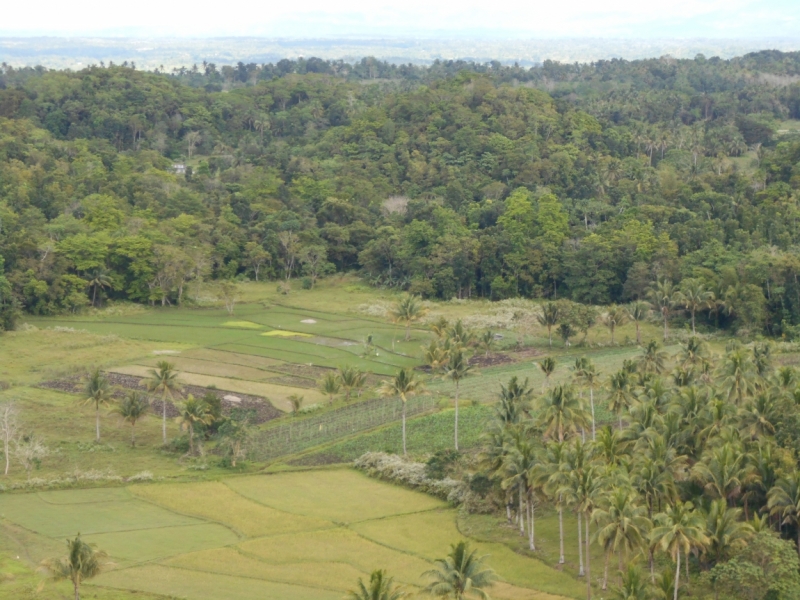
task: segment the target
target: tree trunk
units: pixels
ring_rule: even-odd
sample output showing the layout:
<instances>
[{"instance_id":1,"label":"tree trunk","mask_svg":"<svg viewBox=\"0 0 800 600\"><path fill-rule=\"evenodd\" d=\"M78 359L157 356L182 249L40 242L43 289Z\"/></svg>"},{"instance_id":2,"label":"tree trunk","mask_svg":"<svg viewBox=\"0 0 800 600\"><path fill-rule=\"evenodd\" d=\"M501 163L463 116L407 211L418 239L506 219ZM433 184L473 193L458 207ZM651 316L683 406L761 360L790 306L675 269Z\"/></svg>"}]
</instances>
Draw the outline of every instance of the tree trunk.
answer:
<instances>
[{"instance_id":1,"label":"tree trunk","mask_svg":"<svg viewBox=\"0 0 800 600\"><path fill-rule=\"evenodd\" d=\"M100 426L99 409L99 405L97 405L96 408L96 442L99 443L100 441Z\"/></svg>"},{"instance_id":2,"label":"tree trunk","mask_svg":"<svg viewBox=\"0 0 800 600\"><path fill-rule=\"evenodd\" d=\"M587 510L585 517L585 526L586 532L585 536L586 550L586 571L587 593L587 600L591 600L591 586L590 563L590 518Z\"/></svg>"},{"instance_id":3,"label":"tree trunk","mask_svg":"<svg viewBox=\"0 0 800 600\"><path fill-rule=\"evenodd\" d=\"M641 345L640 325L639 321L636 321L635 324L636 327L636 331L637 345Z\"/></svg>"},{"instance_id":4,"label":"tree trunk","mask_svg":"<svg viewBox=\"0 0 800 600\"><path fill-rule=\"evenodd\" d=\"M668 316L664 315L664 342L666 342L668 338L668 322L667 317Z\"/></svg>"},{"instance_id":5,"label":"tree trunk","mask_svg":"<svg viewBox=\"0 0 800 600\"><path fill-rule=\"evenodd\" d=\"M162 436L163 444L167 444L166 421L166 392L162 396Z\"/></svg>"},{"instance_id":6,"label":"tree trunk","mask_svg":"<svg viewBox=\"0 0 800 600\"><path fill-rule=\"evenodd\" d=\"M136 422L132 423L131 438L132 447L135 447L135 423Z\"/></svg>"},{"instance_id":7,"label":"tree trunk","mask_svg":"<svg viewBox=\"0 0 800 600\"><path fill-rule=\"evenodd\" d=\"M679 579L680 571L680 566L681 562L680 557L680 551L679 548L677 554L676 571L674 587L674 593L673 600L678 600Z\"/></svg>"},{"instance_id":8,"label":"tree trunk","mask_svg":"<svg viewBox=\"0 0 800 600\"><path fill-rule=\"evenodd\" d=\"M529 549L533 551L537 550L536 549L535 544L535 508L533 504L533 499L529 497L528 502L528 508L529 538Z\"/></svg>"},{"instance_id":9,"label":"tree trunk","mask_svg":"<svg viewBox=\"0 0 800 600\"><path fill-rule=\"evenodd\" d=\"M4 452L6 464L5 465L5 476L7 476L9 471L10 465L9 442L8 436L4 440Z\"/></svg>"},{"instance_id":10,"label":"tree trunk","mask_svg":"<svg viewBox=\"0 0 800 600\"><path fill-rule=\"evenodd\" d=\"M519 516L519 532L520 536L525 536L525 514L523 500L523 495L521 489L518 495L519 495L519 512L518 510Z\"/></svg>"},{"instance_id":11,"label":"tree trunk","mask_svg":"<svg viewBox=\"0 0 800 600\"><path fill-rule=\"evenodd\" d=\"M693 309L691 312L691 316L692 334L696 336L695 321L695 312Z\"/></svg>"},{"instance_id":12,"label":"tree trunk","mask_svg":"<svg viewBox=\"0 0 800 600\"><path fill-rule=\"evenodd\" d=\"M648 552L649 567L651 579L651 583L655 585L654 557L653 549L649 547Z\"/></svg>"},{"instance_id":13,"label":"tree trunk","mask_svg":"<svg viewBox=\"0 0 800 600\"><path fill-rule=\"evenodd\" d=\"M582 530L582 515L579 511L577 514L578 526L578 534L579 556L579 572L578 576L581 577L585 575L583 559L583 553Z\"/></svg>"},{"instance_id":14,"label":"tree trunk","mask_svg":"<svg viewBox=\"0 0 800 600\"><path fill-rule=\"evenodd\" d=\"M613 327L610 327L611 343L612 347L614 344L614 339L615 327L611 326Z\"/></svg>"},{"instance_id":15,"label":"tree trunk","mask_svg":"<svg viewBox=\"0 0 800 600\"><path fill-rule=\"evenodd\" d=\"M564 547L564 540L563 517L563 508L559 506L558 512L559 518L559 538L560 549L559 564L565 564ZM559 500L560 503L560 497Z\"/></svg>"},{"instance_id":16,"label":"tree trunk","mask_svg":"<svg viewBox=\"0 0 800 600\"><path fill-rule=\"evenodd\" d=\"M548 325L548 333L549 343L549 347L552 348L552 342L551 327L552 326Z\"/></svg>"},{"instance_id":17,"label":"tree trunk","mask_svg":"<svg viewBox=\"0 0 800 600\"><path fill-rule=\"evenodd\" d=\"M410 337L410 321L406 326L405 337L405 341L409 341Z\"/></svg>"},{"instance_id":18,"label":"tree trunk","mask_svg":"<svg viewBox=\"0 0 800 600\"><path fill-rule=\"evenodd\" d=\"M455 450L458 451L458 428L459 390L459 382L460 381L456 380L455 408L455 425L454 430Z\"/></svg>"},{"instance_id":19,"label":"tree trunk","mask_svg":"<svg viewBox=\"0 0 800 600\"><path fill-rule=\"evenodd\" d=\"M601 589L605 591L607 589L608 575L608 567L609 561L610 551L607 551L605 557L605 559L603 581Z\"/></svg>"},{"instance_id":20,"label":"tree trunk","mask_svg":"<svg viewBox=\"0 0 800 600\"><path fill-rule=\"evenodd\" d=\"M189 434L190 450L190 454L194 456L193 435L193 426L190 424L188 428Z\"/></svg>"},{"instance_id":21,"label":"tree trunk","mask_svg":"<svg viewBox=\"0 0 800 600\"><path fill-rule=\"evenodd\" d=\"M407 455L406 440L406 404L405 399L402 404L402 433L403 453L405 457Z\"/></svg>"},{"instance_id":22,"label":"tree trunk","mask_svg":"<svg viewBox=\"0 0 800 600\"><path fill-rule=\"evenodd\" d=\"M595 409L593 401L593 389L590 385L590 401L592 420L592 438L593 442L596 441L596 436L595 413Z\"/></svg>"},{"instance_id":23,"label":"tree trunk","mask_svg":"<svg viewBox=\"0 0 800 600\"><path fill-rule=\"evenodd\" d=\"M76 600L80 600L79 584L78 580L73 582L74 590L74 599Z\"/></svg>"},{"instance_id":24,"label":"tree trunk","mask_svg":"<svg viewBox=\"0 0 800 600\"><path fill-rule=\"evenodd\" d=\"M93 288L92 306L95 307L96 301L97 284ZM77 590L76 593L77 595Z\"/></svg>"}]
</instances>

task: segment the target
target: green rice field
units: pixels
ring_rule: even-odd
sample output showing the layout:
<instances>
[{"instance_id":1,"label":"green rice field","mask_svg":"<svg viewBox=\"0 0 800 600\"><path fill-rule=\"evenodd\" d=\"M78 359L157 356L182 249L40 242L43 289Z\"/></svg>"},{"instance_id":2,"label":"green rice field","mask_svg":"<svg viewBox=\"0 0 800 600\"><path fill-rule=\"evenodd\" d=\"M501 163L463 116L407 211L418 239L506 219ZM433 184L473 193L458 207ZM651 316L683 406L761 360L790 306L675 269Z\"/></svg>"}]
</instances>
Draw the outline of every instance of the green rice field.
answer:
<instances>
[{"instance_id":1,"label":"green rice field","mask_svg":"<svg viewBox=\"0 0 800 600\"><path fill-rule=\"evenodd\" d=\"M114 564L110 570L85 585L85 597L123 592L202 600L299 600L340 599L356 582L378 568L386 568L413 594L426 582L420 576L456 542L464 538L457 525L457 513L440 500L367 477L351 469L331 469L228 478L221 481L141 484L126 487L0 495L4 552L37 561L56 552L64 538L80 531L85 539L108 552ZM502 543L473 541L501 578L491 593L496 599L543 600L581 596L582 584L536 559L524 557ZM52 592L68 589L62 585L47 584Z\"/></svg>"}]
</instances>

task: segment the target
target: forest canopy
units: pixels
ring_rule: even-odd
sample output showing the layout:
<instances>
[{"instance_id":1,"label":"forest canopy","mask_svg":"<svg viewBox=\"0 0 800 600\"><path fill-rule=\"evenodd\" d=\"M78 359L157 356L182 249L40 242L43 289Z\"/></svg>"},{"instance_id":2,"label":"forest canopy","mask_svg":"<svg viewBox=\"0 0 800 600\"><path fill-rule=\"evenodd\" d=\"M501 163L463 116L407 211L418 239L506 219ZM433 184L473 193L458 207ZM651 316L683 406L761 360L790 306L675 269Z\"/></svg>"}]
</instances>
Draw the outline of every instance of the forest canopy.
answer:
<instances>
[{"instance_id":1,"label":"forest canopy","mask_svg":"<svg viewBox=\"0 0 800 600\"><path fill-rule=\"evenodd\" d=\"M311 58L274 64L221 67L206 63L168 73L137 71L134 65L96 65L78 72L3 67L0 76L0 300L0 325L9 329L17 311L44 314L73 311L111 299L170 305L191 300L186 289L202 280L303 278L304 286L333 271L356 271L375 286L393 287L431 298L567 298L579 303L610 304L645 299L658 281L703 288L716 298L697 309L698 324L794 337L800 325L798 190L800 186L800 135L792 134L792 119L800 119L800 54L765 51L726 61L715 58L600 61L589 65L546 63L536 68L441 61L427 67L390 64L367 58L355 64Z\"/></svg>"}]
</instances>

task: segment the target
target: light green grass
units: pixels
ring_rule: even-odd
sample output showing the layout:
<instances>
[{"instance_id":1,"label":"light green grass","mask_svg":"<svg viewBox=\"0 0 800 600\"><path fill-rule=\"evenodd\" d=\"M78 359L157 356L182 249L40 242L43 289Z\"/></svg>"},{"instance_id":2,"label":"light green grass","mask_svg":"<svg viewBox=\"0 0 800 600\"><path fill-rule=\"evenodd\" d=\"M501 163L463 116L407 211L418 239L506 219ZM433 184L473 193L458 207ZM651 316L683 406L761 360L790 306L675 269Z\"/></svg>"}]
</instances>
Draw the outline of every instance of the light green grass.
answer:
<instances>
[{"instance_id":1,"label":"light green grass","mask_svg":"<svg viewBox=\"0 0 800 600\"><path fill-rule=\"evenodd\" d=\"M222 326L228 327L248 329L261 329L262 325L255 323L251 321L228 321L223 323L222 322Z\"/></svg>"},{"instance_id":2,"label":"light green grass","mask_svg":"<svg viewBox=\"0 0 800 600\"><path fill-rule=\"evenodd\" d=\"M310 517L280 511L247 499L220 482L205 482L184 484L153 484L134 486L130 491L136 496L176 512L221 523L248 537L254 537L320 529L333 526L330 522Z\"/></svg>"},{"instance_id":3,"label":"light green grass","mask_svg":"<svg viewBox=\"0 0 800 600\"><path fill-rule=\"evenodd\" d=\"M341 523L348 523L400 514L429 510L443 506L443 501L371 479L353 469L336 469L322 471L286 473L272 475L231 478L225 482L230 488L248 498L283 511Z\"/></svg>"},{"instance_id":4,"label":"light green grass","mask_svg":"<svg viewBox=\"0 0 800 600\"><path fill-rule=\"evenodd\" d=\"M292 331L284 330L274 330L266 332L259 334L267 337L289 337L287 338L296 337L313 337L313 335L308 333L301 333Z\"/></svg>"}]
</instances>

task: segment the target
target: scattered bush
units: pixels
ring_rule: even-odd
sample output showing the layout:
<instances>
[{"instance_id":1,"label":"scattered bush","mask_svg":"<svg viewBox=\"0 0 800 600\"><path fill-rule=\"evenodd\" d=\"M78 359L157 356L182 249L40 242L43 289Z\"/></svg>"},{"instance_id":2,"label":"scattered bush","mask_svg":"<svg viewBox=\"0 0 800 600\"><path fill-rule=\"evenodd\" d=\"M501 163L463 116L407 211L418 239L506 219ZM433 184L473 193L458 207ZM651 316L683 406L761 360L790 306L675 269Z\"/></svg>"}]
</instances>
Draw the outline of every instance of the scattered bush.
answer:
<instances>
[{"instance_id":1,"label":"scattered bush","mask_svg":"<svg viewBox=\"0 0 800 600\"><path fill-rule=\"evenodd\" d=\"M370 476L393 482L400 483L413 489L427 493L446 500L455 505L460 504L463 500L466 489L463 483L447 477L440 479L432 479L426 473L427 466L423 463L408 461L397 455L380 452L368 452L355 461L355 467L365 472Z\"/></svg>"}]
</instances>

